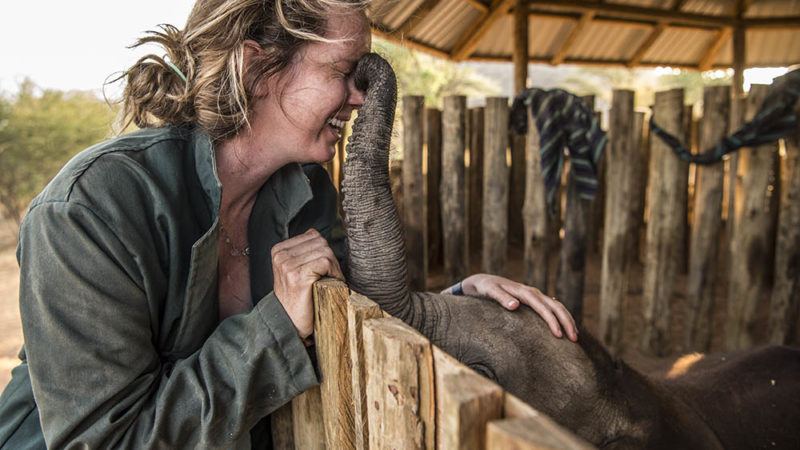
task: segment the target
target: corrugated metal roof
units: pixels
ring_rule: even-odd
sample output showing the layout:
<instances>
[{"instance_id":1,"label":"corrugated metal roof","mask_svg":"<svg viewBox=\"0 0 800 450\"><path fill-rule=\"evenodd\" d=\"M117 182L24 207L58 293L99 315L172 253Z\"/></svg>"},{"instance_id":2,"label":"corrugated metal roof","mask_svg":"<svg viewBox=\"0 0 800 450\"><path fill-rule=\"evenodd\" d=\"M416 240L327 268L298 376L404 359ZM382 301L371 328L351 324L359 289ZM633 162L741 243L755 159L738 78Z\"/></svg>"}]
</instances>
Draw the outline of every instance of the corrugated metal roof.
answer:
<instances>
[{"instance_id":1,"label":"corrugated metal roof","mask_svg":"<svg viewBox=\"0 0 800 450\"><path fill-rule=\"evenodd\" d=\"M789 65L800 62L800 0L754 0L739 23L735 17L736 2L731 0L610 0L601 4L588 0L575 0L568 2L529 0L529 56L531 61L550 62L557 54L562 62L593 64L660 65L695 68L708 59L712 67L729 67L732 63L732 33L720 31L741 24L746 25L746 66ZM481 60L510 60L513 46L513 20L511 15L514 1L484 0L372 0L370 10L376 32L395 41L445 57ZM505 10L481 31L480 24L490 17L491 9L488 4L507 6ZM588 13L594 16L577 35L570 38L581 17ZM402 27L409 28L407 20L416 14L424 14L415 25L402 34L394 32ZM472 45L468 44L466 34L480 29L480 38ZM428 6L428 13L419 13L419 6Z\"/></svg>"}]
</instances>

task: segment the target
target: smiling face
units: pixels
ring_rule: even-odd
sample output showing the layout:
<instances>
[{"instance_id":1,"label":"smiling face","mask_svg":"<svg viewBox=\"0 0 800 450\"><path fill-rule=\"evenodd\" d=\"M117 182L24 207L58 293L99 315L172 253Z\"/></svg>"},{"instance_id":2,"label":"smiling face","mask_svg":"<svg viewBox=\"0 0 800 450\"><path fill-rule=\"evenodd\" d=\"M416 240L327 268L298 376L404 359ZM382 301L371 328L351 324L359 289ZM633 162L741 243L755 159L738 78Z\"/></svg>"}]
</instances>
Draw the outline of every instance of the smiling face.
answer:
<instances>
[{"instance_id":1,"label":"smiling face","mask_svg":"<svg viewBox=\"0 0 800 450\"><path fill-rule=\"evenodd\" d=\"M343 125L363 102L363 94L355 88L351 74L360 58L370 50L371 39L365 16L359 12L331 14L326 29L325 37L334 41L333 43L319 42L308 43L298 51L294 60L284 71L264 81L261 87L264 93L255 96L250 121L253 132L261 137L272 157L280 159L283 163L294 162L323 162L332 159L335 152L335 144L341 137Z\"/></svg>"}]
</instances>

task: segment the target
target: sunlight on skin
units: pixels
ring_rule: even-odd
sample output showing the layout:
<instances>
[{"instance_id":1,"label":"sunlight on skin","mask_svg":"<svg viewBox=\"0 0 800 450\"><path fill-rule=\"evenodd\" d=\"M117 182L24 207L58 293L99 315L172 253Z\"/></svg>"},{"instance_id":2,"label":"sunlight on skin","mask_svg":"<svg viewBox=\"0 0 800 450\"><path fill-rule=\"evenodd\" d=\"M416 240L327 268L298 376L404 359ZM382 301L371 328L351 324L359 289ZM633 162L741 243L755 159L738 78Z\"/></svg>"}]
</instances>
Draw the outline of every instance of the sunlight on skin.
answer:
<instances>
[{"instance_id":1,"label":"sunlight on skin","mask_svg":"<svg viewBox=\"0 0 800 450\"><path fill-rule=\"evenodd\" d=\"M682 356L672 366L666 376L667 379L673 379L685 375L689 371L692 366L703 359L706 355L699 353L693 353Z\"/></svg>"}]
</instances>

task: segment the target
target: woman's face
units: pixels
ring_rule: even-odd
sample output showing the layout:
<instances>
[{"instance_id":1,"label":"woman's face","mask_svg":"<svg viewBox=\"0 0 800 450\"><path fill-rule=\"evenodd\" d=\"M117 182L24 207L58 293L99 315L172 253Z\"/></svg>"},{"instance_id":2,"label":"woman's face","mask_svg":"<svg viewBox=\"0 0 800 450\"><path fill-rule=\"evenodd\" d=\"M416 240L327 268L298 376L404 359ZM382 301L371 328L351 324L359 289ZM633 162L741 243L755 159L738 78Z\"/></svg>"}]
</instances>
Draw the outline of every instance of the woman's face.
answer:
<instances>
[{"instance_id":1,"label":"woman's face","mask_svg":"<svg viewBox=\"0 0 800 450\"><path fill-rule=\"evenodd\" d=\"M361 13L331 15L325 37L341 41L334 43L308 43L300 50L294 61L284 71L266 81L265 95L255 98L251 125L256 133L269 143L265 149L286 162L322 162L330 160L334 156L336 143L341 137L343 124L350 119L352 112L363 104L363 93L356 89L351 75L359 59L370 50L371 39L365 16Z\"/></svg>"}]
</instances>

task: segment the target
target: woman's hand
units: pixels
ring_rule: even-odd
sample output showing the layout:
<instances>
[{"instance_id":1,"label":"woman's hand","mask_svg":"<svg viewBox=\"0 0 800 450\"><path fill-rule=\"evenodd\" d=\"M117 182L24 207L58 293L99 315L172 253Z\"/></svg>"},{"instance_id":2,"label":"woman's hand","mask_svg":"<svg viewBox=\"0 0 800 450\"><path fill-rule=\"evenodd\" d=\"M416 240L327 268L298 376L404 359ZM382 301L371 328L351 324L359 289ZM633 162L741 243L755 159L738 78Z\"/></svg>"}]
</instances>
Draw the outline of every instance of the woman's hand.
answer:
<instances>
[{"instance_id":1,"label":"woman's hand","mask_svg":"<svg viewBox=\"0 0 800 450\"><path fill-rule=\"evenodd\" d=\"M562 327L570 340L577 341L577 327L574 320L569 312L559 301L546 295L536 288L529 286L498 276L486 274L475 274L464 279L461 286L465 295L489 298L496 301L509 310L516 310L521 303L526 304L539 314L547 323L552 333L557 337L562 337ZM442 293L449 293L449 288Z\"/></svg>"},{"instance_id":2,"label":"woman's hand","mask_svg":"<svg viewBox=\"0 0 800 450\"><path fill-rule=\"evenodd\" d=\"M327 276L340 279L344 279L339 263L324 237L317 231L309 228L305 233L286 240L275 245L271 250L274 281L274 293L287 313L298 332L299 336L304 340L313 333L313 317L312 284L321 278Z\"/></svg>"}]
</instances>

